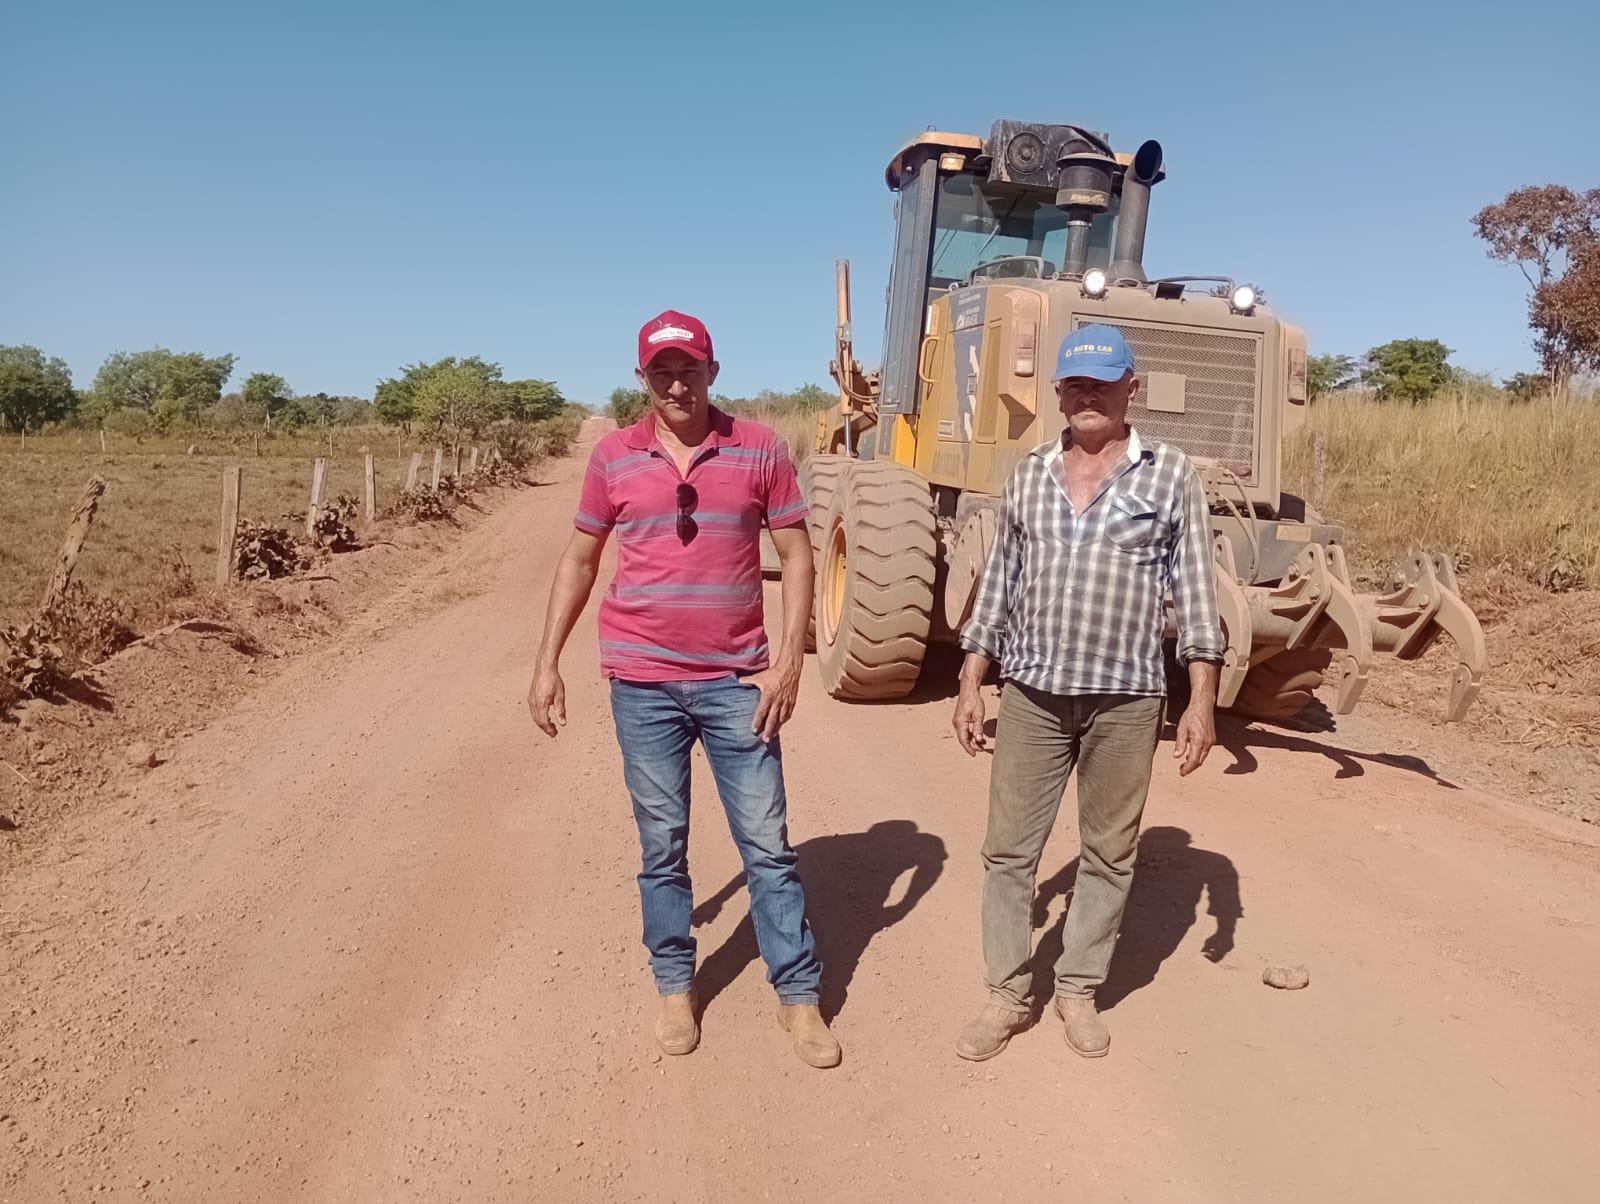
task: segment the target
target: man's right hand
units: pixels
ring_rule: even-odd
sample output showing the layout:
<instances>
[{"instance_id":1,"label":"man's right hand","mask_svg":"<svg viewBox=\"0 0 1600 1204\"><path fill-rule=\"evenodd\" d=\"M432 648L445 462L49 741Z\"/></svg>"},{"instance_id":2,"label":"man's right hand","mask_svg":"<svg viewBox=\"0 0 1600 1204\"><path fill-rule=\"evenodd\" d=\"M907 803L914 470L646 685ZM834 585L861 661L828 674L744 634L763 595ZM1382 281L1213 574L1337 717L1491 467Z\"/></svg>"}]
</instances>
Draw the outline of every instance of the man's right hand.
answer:
<instances>
[{"instance_id":1,"label":"man's right hand","mask_svg":"<svg viewBox=\"0 0 1600 1204\"><path fill-rule=\"evenodd\" d=\"M553 666L537 669L528 694L528 704L531 716L537 727L551 738L557 736L559 728L566 726L565 686L559 670Z\"/></svg>"},{"instance_id":2,"label":"man's right hand","mask_svg":"<svg viewBox=\"0 0 1600 1204\"><path fill-rule=\"evenodd\" d=\"M953 725L959 745L970 756L975 756L986 747L984 728L986 720L986 708L979 688L963 681L961 685L953 718Z\"/></svg>"}]
</instances>

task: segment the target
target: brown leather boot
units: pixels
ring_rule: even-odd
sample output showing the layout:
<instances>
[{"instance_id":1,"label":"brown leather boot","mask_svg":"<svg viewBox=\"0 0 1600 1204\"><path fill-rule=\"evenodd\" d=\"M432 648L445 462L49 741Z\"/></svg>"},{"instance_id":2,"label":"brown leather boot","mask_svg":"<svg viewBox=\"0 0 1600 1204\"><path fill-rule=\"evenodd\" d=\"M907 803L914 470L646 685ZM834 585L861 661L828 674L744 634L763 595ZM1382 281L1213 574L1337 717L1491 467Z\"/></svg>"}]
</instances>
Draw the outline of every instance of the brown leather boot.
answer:
<instances>
[{"instance_id":1,"label":"brown leather boot","mask_svg":"<svg viewBox=\"0 0 1600 1204\"><path fill-rule=\"evenodd\" d=\"M661 996L661 1007L653 1027L654 1040L662 1052L676 1056L689 1054L697 1047L700 1033L696 1017L696 995L692 992Z\"/></svg>"},{"instance_id":2,"label":"brown leather boot","mask_svg":"<svg viewBox=\"0 0 1600 1204\"><path fill-rule=\"evenodd\" d=\"M1068 1046L1081 1056L1091 1058L1104 1056L1108 1053L1110 1040L1109 1031L1098 1015L1093 995L1056 995L1054 1002L1055 1012L1064 1023L1064 1038Z\"/></svg>"},{"instance_id":3,"label":"brown leather boot","mask_svg":"<svg viewBox=\"0 0 1600 1204\"><path fill-rule=\"evenodd\" d=\"M838 1065L842 1057L841 1047L823 1019L817 1006L810 1004L780 1005L778 1011L779 1022L792 1037L794 1053L806 1064L815 1068L830 1068Z\"/></svg>"},{"instance_id":4,"label":"brown leather boot","mask_svg":"<svg viewBox=\"0 0 1600 1204\"><path fill-rule=\"evenodd\" d=\"M964 1026L956 1041L956 1051L959 1057L972 1061L988 1060L1004 1050L1012 1036L1026 1029L1029 1015L990 1001L977 1016Z\"/></svg>"}]
</instances>

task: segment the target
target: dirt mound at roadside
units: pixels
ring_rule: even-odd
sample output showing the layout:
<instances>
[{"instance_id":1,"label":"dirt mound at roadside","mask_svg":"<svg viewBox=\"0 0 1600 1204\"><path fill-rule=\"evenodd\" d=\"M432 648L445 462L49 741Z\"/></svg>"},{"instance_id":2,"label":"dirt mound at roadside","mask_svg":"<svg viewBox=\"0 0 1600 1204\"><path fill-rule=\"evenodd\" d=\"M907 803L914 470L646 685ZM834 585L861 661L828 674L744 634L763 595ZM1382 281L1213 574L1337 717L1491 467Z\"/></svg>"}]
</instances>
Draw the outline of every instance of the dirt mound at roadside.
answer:
<instances>
[{"instance_id":1,"label":"dirt mound at roadside","mask_svg":"<svg viewBox=\"0 0 1600 1204\"><path fill-rule=\"evenodd\" d=\"M1483 623L1490 661L1480 696L1467 720L1468 728L1483 731L1504 742L1538 748L1573 746L1600 752L1600 591L1550 593L1505 574L1491 574L1466 586L1466 598ZM1455 650L1449 639L1442 639L1415 665L1385 664L1394 671L1372 674L1378 699L1426 714L1442 707L1449 668L1454 662Z\"/></svg>"},{"instance_id":2,"label":"dirt mound at roadside","mask_svg":"<svg viewBox=\"0 0 1600 1204\"><path fill-rule=\"evenodd\" d=\"M21 701L0 717L0 853L0 866L46 837L63 816L134 784L150 765L130 764L129 749L147 745L157 764L174 755L185 736L207 725L294 654L316 645L453 543L461 529L478 523L486 511L477 505L460 507L452 524L404 526L383 523L370 531L366 548L334 556L304 575L171 599L152 620L156 630L81 674L65 697Z\"/></svg>"}]
</instances>

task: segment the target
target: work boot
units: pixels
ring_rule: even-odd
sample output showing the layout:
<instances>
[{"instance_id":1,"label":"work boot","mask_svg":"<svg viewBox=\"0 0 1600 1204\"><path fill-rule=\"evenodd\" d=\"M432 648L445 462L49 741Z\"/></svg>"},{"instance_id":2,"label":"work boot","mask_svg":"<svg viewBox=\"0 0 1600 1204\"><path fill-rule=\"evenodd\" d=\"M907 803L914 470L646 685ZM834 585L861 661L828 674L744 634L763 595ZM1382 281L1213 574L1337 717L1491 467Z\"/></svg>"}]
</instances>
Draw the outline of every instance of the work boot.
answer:
<instances>
[{"instance_id":1,"label":"work boot","mask_svg":"<svg viewBox=\"0 0 1600 1204\"><path fill-rule=\"evenodd\" d=\"M989 1002L977 1016L962 1028L956 1043L956 1052L961 1058L972 1061L988 1060L1004 1050L1012 1036L1027 1027L1028 1013L1016 1011L994 1002Z\"/></svg>"},{"instance_id":2,"label":"work boot","mask_svg":"<svg viewBox=\"0 0 1600 1204\"><path fill-rule=\"evenodd\" d=\"M654 1041L663 1052L675 1056L688 1054L697 1047L700 1033L696 1017L696 997L692 990L688 992L661 996L661 1007L653 1027Z\"/></svg>"},{"instance_id":3,"label":"work boot","mask_svg":"<svg viewBox=\"0 0 1600 1204\"><path fill-rule=\"evenodd\" d=\"M1108 1053L1110 1039L1108 1030L1097 1011L1093 995L1074 995L1058 994L1054 1001L1055 1012L1064 1024L1064 1038L1068 1046L1081 1056L1088 1058L1101 1057Z\"/></svg>"},{"instance_id":4,"label":"work boot","mask_svg":"<svg viewBox=\"0 0 1600 1204\"><path fill-rule=\"evenodd\" d=\"M830 1068L839 1065L842 1055L841 1047L814 1004L779 1005L778 1014L779 1023L791 1035L795 1054L809 1066L816 1068Z\"/></svg>"}]
</instances>

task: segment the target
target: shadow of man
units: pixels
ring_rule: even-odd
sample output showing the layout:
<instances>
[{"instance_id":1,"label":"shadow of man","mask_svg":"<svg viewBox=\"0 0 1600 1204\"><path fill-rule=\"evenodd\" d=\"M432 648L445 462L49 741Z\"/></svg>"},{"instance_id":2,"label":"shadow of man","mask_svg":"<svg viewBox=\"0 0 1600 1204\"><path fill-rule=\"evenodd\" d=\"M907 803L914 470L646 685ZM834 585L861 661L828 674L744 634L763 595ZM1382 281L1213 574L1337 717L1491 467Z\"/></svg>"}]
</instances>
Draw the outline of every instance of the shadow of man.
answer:
<instances>
[{"instance_id":1,"label":"shadow of man","mask_svg":"<svg viewBox=\"0 0 1600 1204\"><path fill-rule=\"evenodd\" d=\"M843 1009L851 981L872 938L906 917L939 878L948 854L940 837L920 830L912 820L893 820L876 823L866 832L817 837L798 846L799 870L805 888L807 911L822 964L821 1009L830 1020ZM732 935L702 962L694 981L704 1009L760 955L748 911ZM742 872L718 892L694 908L693 923L697 928L714 920L723 905L747 884ZM910 876L898 899L894 899L895 887L909 872Z\"/></svg>"},{"instance_id":2,"label":"shadow of man","mask_svg":"<svg viewBox=\"0 0 1600 1204\"><path fill-rule=\"evenodd\" d=\"M1202 946L1202 954L1212 962L1221 962L1233 949L1236 930L1242 911L1237 870L1225 855L1193 846L1189 832L1173 827L1152 827L1141 834L1133 882L1106 982L1095 992L1098 1009L1106 1012L1130 994L1152 983L1162 963L1173 954L1196 919L1202 894L1216 926ZM1032 961L1035 1020L1055 991L1054 967L1062 951L1062 936L1067 910L1041 940ZM1033 927L1044 927L1052 901L1062 896L1070 900L1079 863L1077 857L1037 888L1033 912Z\"/></svg>"},{"instance_id":3,"label":"shadow of man","mask_svg":"<svg viewBox=\"0 0 1600 1204\"><path fill-rule=\"evenodd\" d=\"M1234 756L1234 763L1222 771L1230 776L1255 773L1261 767L1251 748L1269 748L1298 753L1320 754L1336 764L1335 779L1346 779L1364 776L1363 762L1404 770L1433 781L1443 788L1458 790L1458 785L1442 776L1423 758L1408 754L1359 752L1333 744L1324 739L1315 739L1295 734L1296 731L1325 736L1335 731L1332 725L1321 727L1300 725L1293 729L1227 716L1217 716L1217 745Z\"/></svg>"}]
</instances>

